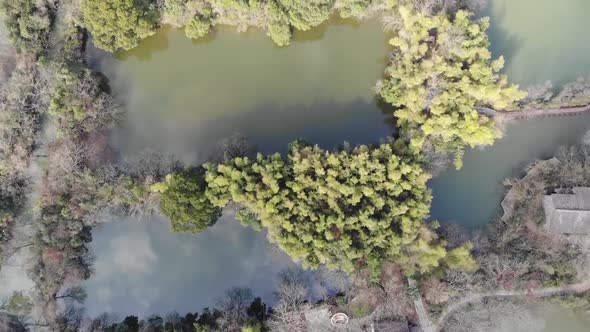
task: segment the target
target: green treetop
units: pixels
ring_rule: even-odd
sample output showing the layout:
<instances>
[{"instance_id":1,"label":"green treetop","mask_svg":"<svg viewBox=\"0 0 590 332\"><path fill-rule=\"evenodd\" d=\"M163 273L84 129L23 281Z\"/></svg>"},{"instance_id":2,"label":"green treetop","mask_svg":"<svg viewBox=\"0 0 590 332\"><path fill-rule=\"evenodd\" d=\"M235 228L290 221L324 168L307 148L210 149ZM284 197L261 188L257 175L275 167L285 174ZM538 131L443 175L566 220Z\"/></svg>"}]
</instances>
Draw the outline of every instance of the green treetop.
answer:
<instances>
[{"instance_id":1,"label":"green treetop","mask_svg":"<svg viewBox=\"0 0 590 332\"><path fill-rule=\"evenodd\" d=\"M174 174L167 177L166 182L153 185L151 190L161 192L161 211L170 219L173 230L179 232L199 233L216 222L220 215L220 209L212 205L208 198L205 195L206 184L204 176L204 170L201 166L197 168L190 168Z\"/></svg>"},{"instance_id":2,"label":"green treetop","mask_svg":"<svg viewBox=\"0 0 590 332\"><path fill-rule=\"evenodd\" d=\"M485 106L500 110L504 109L525 96L516 85L509 85L506 76L498 74L504 63L503 57L492 61L487 37L485 32L489 24L487 18L471 21L469 12L459 10L453 18L446 16L427 16L403 7L399 7L400 21L397 26L397 36L389 41L394 48L390 65L381 89L382 97L397 108L395 115L402 130L408 133L412 141L412 146L419 148L428 139L440 150L457 151L459 160L464 145L470 146L490 144L501 135L493 120L478 114L475 106Z\"/></svg>"},{"instance_id":3,"label":"green treetop","mask_svg":"<svg viewBox=\"0 0 590 332\"><path fill-rule=\"evenodd\" d=\"M49 34L55 7L51 1L37 0L39 1L29 0L4 0L0 2L0 17L3 18L9 38L15 47L25 51L31 52L32 54L39 55L45 51L48 46L49 38Z\"/></svg>"},{"instance_id":4,"label":"green treetop","mask_svg":"<svg viewBox=\"0 0 590 332\"><path fill-rule=\"evenodd\" d=\"M298 0L276 0L283 7L289 18L290 23L296 28L300 30L308 30L313 27L317 26L328 19L330 15L334 1L335 0L308 0L304 1Z\"/></svg>"},{"instance_id":5,"label":"green treetop","mask_svg":"<svg viewBox=\"0 0 590 332\"><path fill-rule=\"evenodd\" d=\"M421 168L416 155L408 150L403 142L343 149L338 152L325 151L316 146L309 146L298 142L292 145L286 159L277 154L266 157L258 155L256 159L236 158L223 164L206 166L208 170L206 177L208 184L207 195L215 206L223 207L232 201L248 209L258 216L263 227L267 227L269 240L276 243L294 259L301 259L307 266L316 267L321 264L351 272L368 266L377 272L383 260L391 260L401 265L408 274L428 271L442 263L447 253L442 242L436 240L436 236L422 222L428 213L431 197L425 183L431 176Z\"/></svg>"},{"instance_id":6,"label":"green treetop","mask_svg":"<svg viewBox=\"0 0 590 332\"><path fill-rule=\"evenodd\" d=\"M158 12L150 7L147 1L139 0L84 0L82 6L82 11L84 20L84 24L91 33L94 38L94 42L96 46L111 52L121 49L128 50L134 48L140 40L154 34L158 24Z\"/></svg>"}]
</instances>

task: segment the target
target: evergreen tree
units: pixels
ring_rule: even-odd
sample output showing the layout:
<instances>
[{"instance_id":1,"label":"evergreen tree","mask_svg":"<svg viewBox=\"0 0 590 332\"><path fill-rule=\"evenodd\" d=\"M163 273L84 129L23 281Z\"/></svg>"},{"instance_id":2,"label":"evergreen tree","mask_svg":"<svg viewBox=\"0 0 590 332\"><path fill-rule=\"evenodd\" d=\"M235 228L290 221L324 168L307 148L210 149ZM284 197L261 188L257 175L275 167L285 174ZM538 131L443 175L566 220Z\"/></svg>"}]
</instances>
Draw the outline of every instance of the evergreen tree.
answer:
<instances>
[{"instance_id":1,"label":"evergreen tree","mask_svg":"<svg viewBox=\"0 0 590 332\"><path fill-rule=\"evenodd\" d=\"M428 214L431 196L425 182L431 177L420 166L418 156L405 146L405 142L397 141L374 146L347 147L337 152L324 151L317 146L311 146L298 142L292 144L285 160L278 154L265 157L259 154L255 160L236 158L223 164L207 166L207 195L215 206L222 207L233 201L259 217L262 226L268 230L268 237L295 260L301 259L305 265L314 268L321 264L351 272L368 266L377 272L383 260L391 260L400 264L408 274L428 271L442 263L447 253L443 242L437 240L435 234L427 228L422 221Z\"/></svg>"},{"instance_id":2,"label":"evergreen tree","mask_svg":"<svg viewBox=\"0 0 590 332\"><path fill-rule=\"evenodd\" d=\"M500 137L500 132L496 127L493 119L478 115L475 106L490 107L499 110L505 109L526 95L517 86L508 84L506 76L498 74L504 63L503 57L492 61L487 37L485 32L489 24L488 17L472 22L468 11L458 11L452 19L445 15L427 16L402 6L399 10L400 20L396 37L389 41L394 48L390 65L386 71L386 77L381 88L381 94L383 98L397 108L395 115L402 130L411 137L413 147L421 148L425 140L430 140L438 150L456 151L456 164L459 168L463 149L465 145L471 146L492 144L495 138Z\"/></svg>"},{"instance_id":3,"label":"evergreen tree","mask_svg":"<svg viewBox=\"0 0 590 332\"><path fill-rule=\"evenodd\" d=\"M220 209L212 205L208 198L205 195L206 184L204 176L204 170L202 167L190 168L175 174L168 177L166 183L159 183L151 188L162 192L161 197L161 211L170 219L173 230L179 232L199 233L216 222L220 215Z\"/></svg>"},{"instance_id":4,"label":"evergreen tree","mask_svg":"<svg viewBox=\"0 0 590 332\"><path fill-rule=\"evenodd\" d=\"M140 40L154 34L158 25L158 12L145 1L131 0L84 0L82 4L83 21L87 29L91 32L96 46L111 52L121 49L128 50L136 47Z\"/></svg>"}]
</instances>

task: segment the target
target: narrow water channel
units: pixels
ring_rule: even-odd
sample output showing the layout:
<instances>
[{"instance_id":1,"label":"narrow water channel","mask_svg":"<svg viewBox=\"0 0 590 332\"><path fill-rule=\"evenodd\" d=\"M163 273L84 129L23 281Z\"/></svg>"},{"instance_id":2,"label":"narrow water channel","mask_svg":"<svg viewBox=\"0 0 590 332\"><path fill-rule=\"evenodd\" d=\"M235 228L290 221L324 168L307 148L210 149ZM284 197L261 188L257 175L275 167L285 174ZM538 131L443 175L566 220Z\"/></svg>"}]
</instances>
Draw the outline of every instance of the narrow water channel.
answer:
<instances>
[{"instance_id":1,"label":"narrow water channel","mask_svg":"<svg viewBox=\"0 0 590 332\"><path fill-rule=\"evenodd\" d=\"M166 29L145 41L136 50L112 57L92 48L90 62L109 78L114 92L127 108L128 116L121 129L114 133L112 139L122 156L135 154L146 148L172 153L189 163L198 163L206 159L215 148L218 140L237 132L249 137L261 153L284 152L289 142L298 137L331 149L346 140L354 144L374 142L393 133L390 119L370 91L384 71L388 41L378 20L359 25L337 20L311 32L297 34L290 48L278 48L260 31L239 34L230 29L222 29L210 38L197 42L188 40L181 31ZM273 280L280 269L293 264L285 255L271 250L263 234L242 227L227 214L212 228L196 236L170 233L165 220L158 217L137 221L124 220L96 228L92 248L97 256L95 274L86 284L89 296L86 302L88 313L93 316L105 311L144 316L155 312L194 311L213 304L213 299L231 286L248 286L267 300L272 300ZM443 222L456 222L473 229L482 227L497 216L503 189L501 183L504 178L521 174L524 166L536 159L550 156L559 146L575 144L590 125L590 115L523 121L507 125L505 137L491 147L467 151L462 171L447 171L430 182L434 197L432 217ZM574 41L585 35L584 22L575 14L553 9L557 6L590 10L585 0L568 0L563 2L494 0L488 10L492 17L491 39L494 52L507 55L507 72L516 83L528 84L552 78L557 84L572 80L582 73L590 74L590 48ZM539 26L539 17L553 17L562 23L541 26L551 32L543 38L531 25ZM560 68L555 61L566 55L557 46L564 44L567 55ZM517 48L514 37L532 41ZM522 14L528 10L521 2L533 7L530 17Z\"/></svg>"}]
</instances>

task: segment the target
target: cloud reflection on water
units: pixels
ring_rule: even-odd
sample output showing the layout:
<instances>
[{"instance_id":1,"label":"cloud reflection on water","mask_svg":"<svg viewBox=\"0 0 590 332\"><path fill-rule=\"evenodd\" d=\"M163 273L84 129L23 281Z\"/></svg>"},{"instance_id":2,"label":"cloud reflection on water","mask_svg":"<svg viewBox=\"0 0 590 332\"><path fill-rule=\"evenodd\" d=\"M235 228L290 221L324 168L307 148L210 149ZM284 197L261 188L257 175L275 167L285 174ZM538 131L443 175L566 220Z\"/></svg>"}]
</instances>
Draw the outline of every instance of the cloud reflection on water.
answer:
<instances>
[{"instance_id":1,"label":"cloud reflection on water","mask_svg":"<svg viewBox=\"0 0 590 332\"><path fill-rule=\"evenodd\" d=\"M267 286L273 283L278 272L288 266L296 266L286 254L272 250L263 233L241 226L230 213L224 213L216 225L196 236L169 232L168 222L159 216L140 221L126 220L122 222L103 225L95 231L92 247L96 255L95 274L86 284L89 295L86 304L88 315L95 316L103 312L115 312L121 315L136 314L144 316L154 313L163 313L175 310L180 312L195 311L214 304L216 297L221 296L226 289L236 286L251 288L256 295L261 296L267 301L272 301L272 290Z\"/></svg>"}]
</instances>

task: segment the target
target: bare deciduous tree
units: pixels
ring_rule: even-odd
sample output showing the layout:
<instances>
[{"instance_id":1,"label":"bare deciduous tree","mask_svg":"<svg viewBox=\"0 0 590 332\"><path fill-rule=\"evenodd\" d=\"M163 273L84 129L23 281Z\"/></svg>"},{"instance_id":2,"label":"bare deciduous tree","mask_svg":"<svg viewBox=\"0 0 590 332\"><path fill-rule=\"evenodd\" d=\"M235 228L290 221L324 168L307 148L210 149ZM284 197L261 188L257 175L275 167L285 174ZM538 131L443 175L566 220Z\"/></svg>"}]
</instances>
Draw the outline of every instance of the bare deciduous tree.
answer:
<instances>
[{"instance_id":1,"label":"bare deciduous tree","mask_svg":"<svg viewBox=\"0 0 590 332\"><path fill-rule=\"evenodd\" d=\"M271 331L282 332L303 332L308 331L307 324L304 313L305 308L294 309L290 307L284 303L280 303L273 308L272 315L267 324Z\"/></svg>"},{"instance_id":2,"label":"bare deciduous tree","mask_svg":"<svg viewBox=\"0 0 590 332\"><path fill-rule=\"evenodd\" d=\"M85 290L82 286L71 286L73 287L68 287L61 291L60 293L56 294L55 299L66 299L74 301L74 302L83 303L86 298L87 294Z\"/></svg>"},{"instance_id":3,"label":"bare deciduous tree","mask_svg":"<svg viewBox=\"0 0 590 332\"><path fill-rule=\"evenodd\" d=\"M553 87L551 81L546 81L545 83L541 84L532 85L527 88L527 96L520 101L520 105L531 105L547 103L552 100L553 94Z\"/></svg>"},{"instance_id":4,"label":"bare deciduous tree","mask_svg":"<svg viewBox=\"0 0 590 332\"><path fill-rule=\"evenodd\" d=\"M225 296L217 300L217 309L221 310L222 316L220 322L222 329L227 330L238 327L244 324L247 318L247 313L246 311L253 299L252 289L235 287L226 291Z\"/></svg>"},{"instance_id":5,"label":"bare deciduous tree","mask_svg":"<svg viewBox=\"0 0 590 332\"><path fill-rule=\"evenodd\" d=\"M213 155L210 159L216 162L222 162L239 157L253 157L255 152L255 148L249 141L247 137L239 133L236 133L232 135L221 140L217 144L217 150L213 154Z\"/></svg>"},{"instance_id":6,"label":"bare deciduous tree","mask_svg":"<svg viewBox=\"0 0 590 332\"><path fill-rule=\"evenodd\" d=\"M424 298L428 303L433 304L441 304L446 303L449 299L449 290L445 282L441 282L437 277L431 276L421 282L420 285Z\"/></svg>"},{"instance_id":7,"label":"bare deciduous tree","mask_svg":"<svg viewBox=\"0 0 590 332\"><path fill-rule=\"evenodd\" d=\"M566 103L577 98L584 97L590 97L590 80L583 77L579 77L576 81L566 84L564 86L560 92L554 99L562 103Z\"/></svg>"},{"instance_id":8,"label":"bare deciduous tree","mask_svg":"<svg viewBox=\"0 0 590 332\"><path fill-rule=\"evenodd\" d=\"M112 314L108 313L103 313L95 318L84 323L82 330L86 332L102 332L107 330L110 326L114 324L118 321L117 317Z\"/></svg>"},{"instance_id":9,"label":"bare deciduous tree","mask_svg":"<svg viewBox=\"0 0 590 332\"><path fill-rule=\"evenodd\" d=\"M308 294L308 289L305 282L304 271L299 268L288 267L280 272L275 294L279 301L291 308L296 308L305 301Z\"/></svg>"},{"instance_id":10,"label":"bare deciduous tree","mask_svg":"<svg viewBox=\"0 0 590 332\"><path fill-rule=\"evenodd\" d=\"M506 301L487 301L473 304L466 308L452 315L446 322L442 330L450 332L481 332L504 331L524 332L533 331L542 331L544 326L544 321L534 316L533 312L525 304Z\"/></svg>"},{"instance_id":11,"label":"bare deciduous tree","mask_svg":"<svg viewBox=\"0 0 590 332\"><path fill-rule=\"evenodd\" d=\"M125 161L123 168L124 173L128 174L134 177L141 178L150 179L153 181L160 181L167 175L181 168L181 164L179 160L170 155L148 149L143 151L142 151L136 156Z\"/></svg>"}]
</instances>

